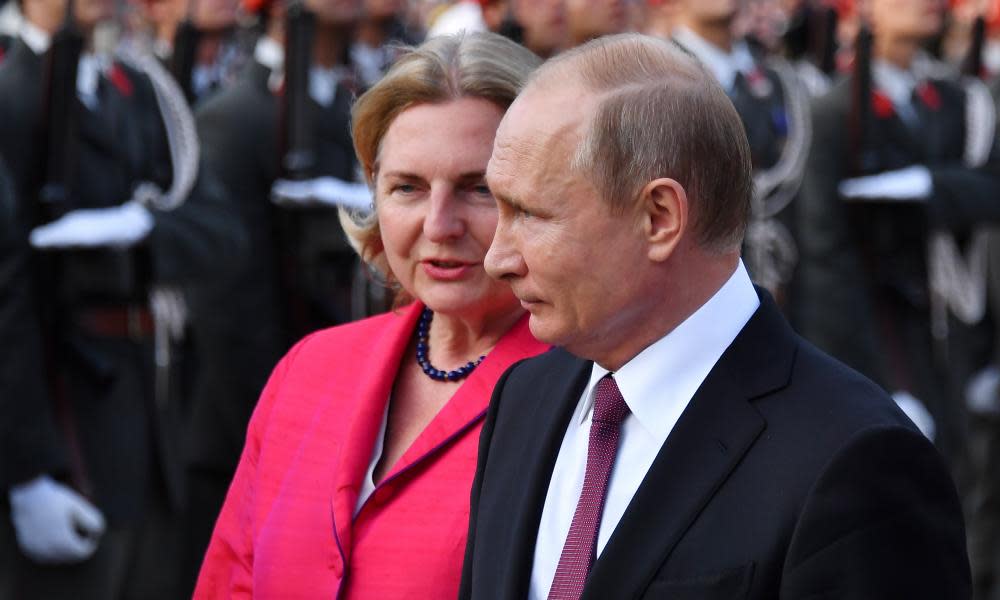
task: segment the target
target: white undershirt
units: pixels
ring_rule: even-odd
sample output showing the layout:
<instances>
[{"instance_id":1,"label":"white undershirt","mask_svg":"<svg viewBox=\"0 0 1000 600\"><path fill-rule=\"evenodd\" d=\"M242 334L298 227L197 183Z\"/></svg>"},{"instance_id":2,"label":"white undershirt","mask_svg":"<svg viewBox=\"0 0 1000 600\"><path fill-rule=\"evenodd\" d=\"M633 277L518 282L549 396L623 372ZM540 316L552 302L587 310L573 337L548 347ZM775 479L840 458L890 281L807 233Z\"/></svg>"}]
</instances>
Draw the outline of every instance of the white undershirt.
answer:
<instances>
[{"instance_id":1,"label":"white undershirt","mask_svg":"<svg viewBox=\"0 0 1000 600\"><path fill-rule=\"evenodd\" d=\"M380 430L376 438L369 465L361 482L359 493L354 511L354 518L359 513L364 504L377 487L374 481L374 472L382 456L384 447L384 440L387 428L387 424L389 408L389 403L387 402L382 418Z\"/></svg>"},{"instance_id":2,"label":"white undershirt","mask_svg":"<svg viewBox=\"0 0 1000 600\"><path fill-rule=\"evenodd\" d=\"M732 276L711 299L672 331L634 357L613 375L631 412L622 423L618 452L610 478L598 536L597 555L601 553L656 456L682 413L708 374L759 306L759 299L741 260ZM566 431L552 474L538 530L529 595L529 599L546 599L583 485L591 423L594 386L609 371L594 363L590 378Z\"/></svg>"}]
</instances>

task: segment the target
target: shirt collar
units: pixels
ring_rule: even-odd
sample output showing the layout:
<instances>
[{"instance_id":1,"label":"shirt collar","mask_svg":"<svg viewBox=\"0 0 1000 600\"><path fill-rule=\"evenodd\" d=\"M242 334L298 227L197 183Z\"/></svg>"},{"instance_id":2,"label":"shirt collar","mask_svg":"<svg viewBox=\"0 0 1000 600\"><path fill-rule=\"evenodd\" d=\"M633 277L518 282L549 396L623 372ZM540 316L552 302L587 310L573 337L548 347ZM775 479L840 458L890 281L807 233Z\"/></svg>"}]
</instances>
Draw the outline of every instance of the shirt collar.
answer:
<instances>
[{"instance_id":1,"label":"shirt collar","mask_svg":"<svg viewBox=\"0 0 1000 600\"><path fill-rule=\"evenodd\" d=\"M98 99L97 93L100 75L105 71L105 62L100 59L92 53L85 53L80 56L77 72L77 94L81 101L90 108L93 109L97 106Z\"/></svg>"},{"instance_id":2,"label":"shirt collar","mask_svg":"<svg viewBox=\"0 0 1000 600\"><path fill-rule=\"evenodd\" d=\"M872 60L872 76L876 87L887 95L894 105L908 104L911 100L914 89L920 82L940 76L942 67L924 52L919 52L914 56L909 69L903 69L884 60L876 59Z\"/></svg>"},{"instance_id":3,"label":"shirt collar","mask_svg":"<svg viewBox=\"0 0 1000 600\"><path fill-rule=\"evenodd\" d=\"M872 63L872 74L876 87L887 95L894 105L898 106L909 103L912 94L917 82L917 76L910 70L905 70L885 61L876 59Z\"/></svg>"},{"instance_id":4,"label":"shirt collar","mask_svg":"<svg viewBox=\"0 0 1000 600\"><path fill-rule=\"evenodd\" d=\"M42 55L47 51L51 44L51 35L33 24L26 19L22 19L19 32L20 36L25 43L36 55Z\"/></svg>"},{"instance_id":5,"label":"shirt collar","mask_svg":"<svg viewBox=\"0 0 1000 600\"><path fill-rule=\"evenodd\" d=\"M690 400L721 356L750 319L761 303L741 259L732 276L708 301L673 330L645 349L614 373L615 380L630 411L649 434L660 439L665 439ZM596 383L610 372L594 362L579 419L582 423L591 417Z\"/></svg>"},{"instance_id":6,"label":"shirt collar","mask_svg":"<svg viewBox=\"0 0 1000 600\"><path fill-rule=\"evenodd\" d=\"M673 36L676 41L690 52L712 73L723 88L728 91L732 89L737 73L749 74L757 68L756 62L746 43L741 40L735 41L730 52L726 52L704 39L686 26L678 26L674 31Z\"/></svg>"}]
</instances>

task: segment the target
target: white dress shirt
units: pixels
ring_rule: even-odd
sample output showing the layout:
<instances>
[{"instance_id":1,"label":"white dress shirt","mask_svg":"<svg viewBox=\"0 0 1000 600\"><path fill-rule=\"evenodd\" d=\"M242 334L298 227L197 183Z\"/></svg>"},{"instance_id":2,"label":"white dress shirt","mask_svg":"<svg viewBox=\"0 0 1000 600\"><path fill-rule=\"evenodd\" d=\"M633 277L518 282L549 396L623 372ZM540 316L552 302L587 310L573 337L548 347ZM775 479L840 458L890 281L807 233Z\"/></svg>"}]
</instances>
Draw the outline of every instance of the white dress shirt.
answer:
<instances>
[{"instance_id":1,"label":"white dress shirt","mask_svg":"<svg viewBox=\"0 0 1000 600\"><path fill-rule=\"evenodd\" d=\"M597 557L601 553L656 456L691 399L718 360L759 307L759 299L741 260L734 273L712 298L672 331L634 357L613 375L631 412L622 423L618 451L610 477L597 542ZM589 383L584 390L565 434L550 481L537 534L529 594L529 599L545 599L548 595L583 485L596 383L609 371L594 363Z\"/></svg>"},{"instance_id":2,"label":"white dress shirt","mask_svg":"<svg viewBox=\"0 0 1000 600\"><path fill-rule=\"evenodd\" d=\"M725 51L704 39L688 28L683 26L677 26L672 35L676 42L692 53L715 77L726 92L732 91L737 73L742 73L747 76L757 69L756 62L746 43L741 40L735 41L730 52Z\"/></svg>"}]
</instances>

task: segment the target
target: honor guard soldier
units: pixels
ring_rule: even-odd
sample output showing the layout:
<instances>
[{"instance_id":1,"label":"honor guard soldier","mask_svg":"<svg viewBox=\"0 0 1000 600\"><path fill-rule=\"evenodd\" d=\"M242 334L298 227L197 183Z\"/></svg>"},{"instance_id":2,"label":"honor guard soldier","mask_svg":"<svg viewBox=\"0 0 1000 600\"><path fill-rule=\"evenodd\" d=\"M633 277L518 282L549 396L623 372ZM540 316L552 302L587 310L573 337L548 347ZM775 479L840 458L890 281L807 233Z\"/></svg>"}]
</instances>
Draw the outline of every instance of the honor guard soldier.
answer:
<instances>
[{"instance_id":1,"label":"honor guard soldier","mask_svg":"<svg viewBox=\"0 0 1000 600\"><path fill-rule=\"evenodd\" d=\"M1000 156L997 151L995 102L979 78L962 75L923 53L922 45L940 30L944 8L938 0L869 0L855 46L853 71L814 106L815 133L798 213L801 248L802 333L820 347L881 384L950 460L961 490L967 484L964 413L961 390L973 367L968 336L982 319L986 304L986 238L979 226L1000 217Z\"/></svg>"},{"instance_id":2,"label":"honor guard soldier","mask_svg":"<svg viewBox=\"0 0 1000 600\"><path fill-rule=\"evenodd\" d=\"M734 104L744 125L750 145L754 184L752 213L745 239L743 257L754 281L771 291L787 311L791 310L790 285L797 261L796 242L789 229L792 222L793 201L800 184L811 133L808 107L808 96L789 63L777 58L764 58L755 54L745 40L735 38L732 29L740 4L731 1L707 2L700 0L680 0L672 40L679 46L700 60L707 70L716 77Z\"/></svg>"},{"instance_id":3,"label":"honor guard soldier","mask_svg":"<svg viewBox=\"0 0 1000 600\"><path fill-rule=\"evenodd\" d=\"M16 201L10 238L2 255L0 307L0 355L4 426L19 429L0 456L0 471L9 494L13 526L22 555L14 568L15 598L107 598L122 595L156 598L176 592L176 528L170 523L185 498L174 422L178 407L172 362L172 341L182 326L179 285L208 274L245 251L245 235L219 187L199 175L196 127L179 90L152 57L124 49L111 56L94 50L94 27L112 18L112 3L102 0L59 2L20 0L24 25L0 69L0 155L8 163ZM15 422L7 422L8 408L13 407Z\"/></svg>"},{"instance_id":4,"label":"honor guard soldier","mask_svg":"<svg viewBox=\"0 0 1000 600\"><path fill-rule=\"evenodd\" d=\"M265 20L265 31L237 82L210 98L196 113L207 168L224 183L225 190L239 205L249 230L252 251L248 260L192 293L192 319L200 372L193 399L190 458L195 544L192 556L202 556L238 461L250 415L273 367L294 341L314 330L352 319L351 288L359 264L339 224L337 203L351 201L364 210L372 203L366 185L351 183L357 168L349 131L350 109L354 94L351 74L346 68L351 29L360 11L360 1L306 0L305 4L283 0L251 0L245 7Z\"/></svg>"}]
</instances>

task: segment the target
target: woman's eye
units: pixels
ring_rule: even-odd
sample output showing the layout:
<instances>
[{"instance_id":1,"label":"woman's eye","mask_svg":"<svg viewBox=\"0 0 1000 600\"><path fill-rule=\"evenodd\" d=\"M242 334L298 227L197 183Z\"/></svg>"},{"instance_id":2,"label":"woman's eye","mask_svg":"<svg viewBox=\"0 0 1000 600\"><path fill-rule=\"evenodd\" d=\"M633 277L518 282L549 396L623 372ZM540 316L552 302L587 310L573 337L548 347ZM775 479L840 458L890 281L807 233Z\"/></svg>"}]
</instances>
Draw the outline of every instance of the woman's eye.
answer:
<instances>
[{"instance_id":1,"label":"woman's eye","mask_svg":"<svg viewBox=\"0 0 1000 600\"><path fill-rule=\"evenodd\" d=\"M481 184L473 187L473 192L478 195L487 196L493 195L489 188L486 184Z\"/></svg>"},{"instance_id":2,"label":"woman's eye","mask_svg":"<svg viewBox=\"0 0 1000 600\"><path fill-rule=\"evenodd\" d=\"M519 217L523 219L530 218L534 215L528 210L523 208L519 208L517 211L518 218Z\"/></svg>"}]
</instances>

